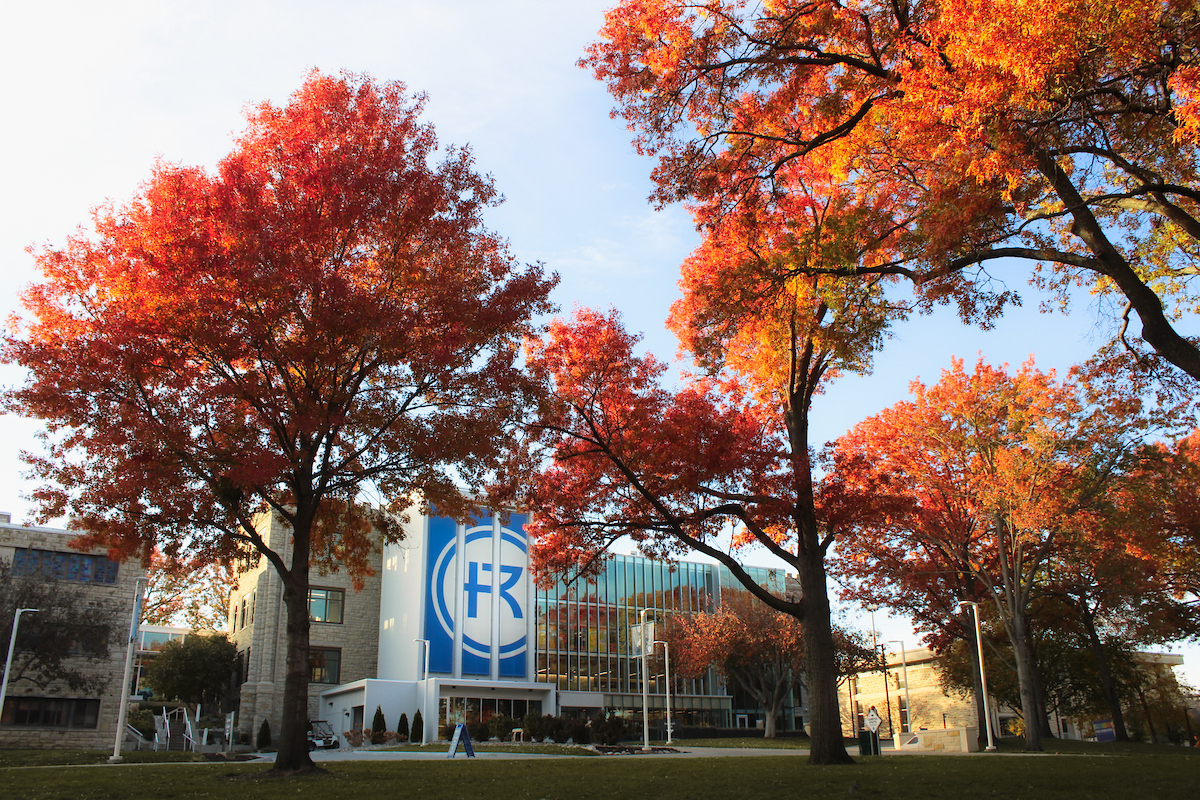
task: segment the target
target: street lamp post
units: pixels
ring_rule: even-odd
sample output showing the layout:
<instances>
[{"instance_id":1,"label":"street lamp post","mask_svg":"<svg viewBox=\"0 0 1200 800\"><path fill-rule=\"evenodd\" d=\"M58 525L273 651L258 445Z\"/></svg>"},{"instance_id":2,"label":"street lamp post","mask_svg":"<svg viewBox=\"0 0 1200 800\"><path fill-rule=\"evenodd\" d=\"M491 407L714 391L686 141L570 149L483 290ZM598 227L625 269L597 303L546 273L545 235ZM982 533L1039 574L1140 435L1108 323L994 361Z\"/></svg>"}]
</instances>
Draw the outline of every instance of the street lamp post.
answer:
<instances>
[{"instance_id":1,"label":"street lamp post","mask_svg":"<svg viewBox=\"0 0 1200 800\"><path fill-rule=\"evenodd\" d=\"M428 663L430 643L428 639L420 638L415 638L414 642L420 643L424 645L423 664L422 697L422 722L424 727L428 727ZM423 745L427 741L424 729L421 732L421 738Z\"/></svg>"},{"instance_id":2,"label":"street lamp post","mask_svg":"<svg viewBox=\"0 0 1200 800\"><path fill-rule=\"evenodd\" d=\"M901 725L902 733L905 732L911 733L911 717L912 713L910 700L906 653L903 640L889 640L889 643L896 643L900 646L902 658L902 672L904 680L905 698L905 713L901 721Z\"/></svg>"},{"instance_id":3,"label":"street lamp post","mask_svg":"<svg viewBox=\"0 0 1200 800\"><path fill-rule=\"evenodd\" d=\"M974 613L974 621L978 655L980 676L983 695L983 704L984 716L982 722L987 730L987 751L995 751L995 746L990 721L990 711L984 661L984 655L978 604L973 601L962 600L957 604L961 606L972 606Z\"/></svg>"},{"instance_id":4,"label":"street lamp post","mask_svg":"<svg viewBox=\"0 0 1200 800\"><path fill-rule=\"evenodd\" d=\"M2 681L0 681L0 714L2 712L7 691L7 687L10 675L11 664L13 659L15 643L21 614L25 612L36 613L41 609L31 608L19 608L15 610L13 625L10 635L10 640L7 652L7 656Z\"/></svg>"},{"instance_id":5,"label":"street lamp post","mask_svg":"<svg viewBox=\"0 0 1200 800\"><path fill-rule=\"evenodd\" d=\"M669 643L660 640L654 642L655 645L662 645L664 649L665 678L666 686L666 726L667 738L666 743L669 745L673 743L673 737L671 717L671 686L669 666Z\"/></svg>"},{"instance_id":6,"label":"street lamp post","mask_svg":"<svg viewBox=\"0 0 1200 800\"><path fill-rule=\"evenodd\" d=\"M120 752L126 722L134 653L139 631L142 595L143 588L148 582L148 578L138 578L135 582L135 587L131 620L124 673L120 689L118 714L113 755L108 759L109 763L121 763L123 759Z\"/></svg>"},{"instance_id":7,"label":"street lamp post","mask_svg":"<svg viewBox=\"0 0 1200 800\"><path fill-rule=\"evenodd\" d=\"M644 738L643 751L650 752L649 737L648 682L648 671L647 646L645 625L646 616L649 610L645 608L640 611L639 620L639 644L641 652L643 711L643 730Z\"/></svg>"}]
</instances>

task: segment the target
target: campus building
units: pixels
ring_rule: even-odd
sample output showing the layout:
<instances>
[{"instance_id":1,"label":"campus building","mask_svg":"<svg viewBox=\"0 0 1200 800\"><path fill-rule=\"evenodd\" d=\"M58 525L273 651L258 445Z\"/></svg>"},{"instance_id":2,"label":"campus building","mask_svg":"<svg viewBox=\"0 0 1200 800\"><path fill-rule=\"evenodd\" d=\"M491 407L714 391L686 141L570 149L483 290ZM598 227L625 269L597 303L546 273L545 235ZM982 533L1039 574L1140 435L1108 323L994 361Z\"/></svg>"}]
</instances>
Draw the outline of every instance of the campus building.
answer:
<instances>
[{"instance_id":1,"label":"campus building","mask_svg":"<svg viewBox=\"0 0 1200 800\"><path fill-rule=\"evenodd\" d=\"M737 585L730 573L718 565L684 562L670 564L634 556L614 556L596 581L557 582L548 589L537 588L530 572L524 515L484 516L467 525L413 511L403 541L381 548L359 592L344 571L313 575L309 599L311 626L309 715L341 732L369 725L377 706L390 724L421 709L427 740L448 724L487 718L498 712L518 719L529 712L580 717L612 712L640 722L643 704L637 626L672 615L711 610ZM280 718L286 654L286 619L280 579L264 560L241 575L230 605L231 638L238 647L241 696L238 730L249 737L267 720L275 731ZM697 680L672 680L672 720L676 725L761 726L762 710L710 673ZM648 680L650 720L658 725L665 715L667 686L660 673ZM779 570L751 569L752 577L780 594L795 590L794 582ZM288 531L279 518L263 519L263 534L288 559ZM782 731L803 726L805 708L793 701L777 724Z\"/></svg>"},{"instance_id":2,"label":"campus building","mask_svg":"<svg viewBox=\"0 0 1200 800\"><path fill-rule=\"evenodd\" d=\"M0 559L10 566L14 579L32 579L80 589L81 601L106 608L116 629L105 637L81 637L99 649L89 653L81 652L73 665L96 679L96 688L79 692L58 681L41 687L24 680L10 681L0 717L0 747L23 748L77 748L100 749L113 747L122 693L121 685L127 650L122 644L131 622L136 581L146 574L136 562L117 563L109 559L103 550L80 552L69 547L76 533L60 529L12 525L9 514L0 514ZM107 639L106 648L94 643Z\"/></svg>"},{"instance_id":3,"label":"campus building","mask_svg":"<svg viewBox=\"0 0 1200 800\"><path fill-rule=\"evenodd\" d=\"M879 735L887 739L899 734L904 742L915 743L919 732L960 728L969 731L969 738L974 740L979 729L977 709L972 695L945 691L941 683L937 656L927 648L922 647L888 652L884 657L885 667L881 670L865 671L849 678L839 687L839 702L843 731L846 736L854 736L867 728L865 717L873 707L882 720ZM1183 657L1177 654L1144 652L1135 655L1150 684L1160 681L1178 689L1172 669L1183 664ZM1066 717L1053 707L1047 712L1050 729L1057 738L1079 740L1092 735L1091 722ZM993 731L1002 736L1016 736L1021 729L1019 712L990 699L988 712Z\"/></svg>"}]
</instances>

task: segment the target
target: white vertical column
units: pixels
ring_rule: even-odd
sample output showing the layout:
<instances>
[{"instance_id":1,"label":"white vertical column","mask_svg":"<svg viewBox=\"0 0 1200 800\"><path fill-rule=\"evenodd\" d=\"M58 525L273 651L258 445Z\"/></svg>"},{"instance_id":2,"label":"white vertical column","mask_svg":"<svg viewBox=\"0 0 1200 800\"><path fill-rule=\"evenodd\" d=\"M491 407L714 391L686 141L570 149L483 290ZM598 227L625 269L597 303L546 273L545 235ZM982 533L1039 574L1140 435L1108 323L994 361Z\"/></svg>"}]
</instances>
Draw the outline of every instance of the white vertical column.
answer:
<instances>
[{"instance_id":1,"label":"white vertical column","mask_svg":"<svg viewBox=\"0 0 1200 800\"><path fill-rule=\"evenodd\" d=\"M453 678L462 678L462 663L463 633L465 622L465 610L466 604L463 597L465 584L466 562L465 526L461 524L456 524L455 563L455 573L454 606L451 610L454 620L453 667Z\"/></svg>"},{"instance_id":2,"label":"white vertical column","mask_svg":"<svg viewBox=\"0 0 1200 800\"><path fill-rule=\"evenodd\" d=\"M522 530L521 535L526 543L525 562L521 565L525 572L527 589L527 595L525 607L526 611L527 646L526 651L526 681L537 681L536 666L536 632L538 608L536 596L536 585L530 570L530 563L528 551L530 544L527 533ZM527 521L532 521L532 517L527 517ZM551 713L549 710L543 713Z\"/></svg>"},{"instance_id":3,"label":"white vertical column","mask_svg":"<svg viewBox=\"0 0 1200 800\"><path fill-rule=\"evenodd\" d=\"M499 515L492 511L492 518L491 561L492 567L491 571L490 636L490 677L494 681L499 679L499 663L501 642L500 631L501 600L500 591L502 581L501 562L501 526Z\"/></svg>"}]
</instances>

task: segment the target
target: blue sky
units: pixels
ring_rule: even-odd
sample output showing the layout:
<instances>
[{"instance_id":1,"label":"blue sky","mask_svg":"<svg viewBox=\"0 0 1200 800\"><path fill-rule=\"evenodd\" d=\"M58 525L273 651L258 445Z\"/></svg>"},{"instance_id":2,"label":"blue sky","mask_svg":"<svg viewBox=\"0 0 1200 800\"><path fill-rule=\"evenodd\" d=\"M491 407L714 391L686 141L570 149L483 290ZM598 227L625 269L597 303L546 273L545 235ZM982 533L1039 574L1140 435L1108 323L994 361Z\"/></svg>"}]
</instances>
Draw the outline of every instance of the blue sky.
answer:
<instances>
[{"instance_id":1,"label":"blue sky","mask_svg":"<svg viewBox=\"0 0 1200 800\"><path fill-rule=\"evenodd\" d=\"M0 311L6 319L18 307L18 293L37 276L25 247L35 243L61 244L98 203L129 199L156 159L212 167L228 150L246 105L268 99L282 104L311 68L365 72L429 94L426 118L436 125L442 143L471 144L481 170L492 173L507 202L488 219L523 262L541 261L562 276L554 298L566 313L575 305L620 308L630 329L644 333L646 347L662 359L673 357L676 343L662 326L676 291L678 266L699 240L684 209L655 210L649 205L651 160L635 155L623 123L608 117L612 104L602 85L574 64L599 28L609 0L402 0L149 2L44 0L38 3L5 3L0 14L0 70L9 77L2 87L6 123L0 131ZM988 333L965 327L948 310L898 327L869 377L845 377L817 400L813 414L813 442L831 441L856 422L904 398L911 379L935 382L953 355L1019 364L1033 353L1040 368L1064 370L1088 356L1106 338L1111 326L1086 296L1077 301L1070 317L1038 313L1039 300L1020 267L999 268L995 274L1023 293L1026 302ZM11 511L15 522L33 521L19 451L33 447L36 423L7 415L0 422L0 511ZM902 621L885 627L885 638L915 640ZM0 382L9 387L22 379L12 367L0 367Z\"/></svg>"}]
</instances>

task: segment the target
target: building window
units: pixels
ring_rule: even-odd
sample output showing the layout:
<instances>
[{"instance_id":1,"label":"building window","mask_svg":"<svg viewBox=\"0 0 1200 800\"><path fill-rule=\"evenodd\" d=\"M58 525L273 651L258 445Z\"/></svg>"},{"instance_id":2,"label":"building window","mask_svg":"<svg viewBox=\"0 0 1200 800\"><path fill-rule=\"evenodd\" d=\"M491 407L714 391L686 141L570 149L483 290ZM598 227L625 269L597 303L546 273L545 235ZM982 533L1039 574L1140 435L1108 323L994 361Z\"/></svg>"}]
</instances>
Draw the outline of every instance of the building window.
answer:
<instances>
[{"instance_id":1,"label":"building window","mask_svg":"<svg viewBox=\"0 0 1200 800\"><path fill-rule=\"evenodd\" d=\"M0 715L0 724L16 726L72 728L84 728L97 729L98 723L100 700L96 699L73 699L38 697L7 697Z\"/></svg>"},{"instance_id":2,"label":"building window","mask_svg":"<svg viewBox=\"0 0 1200 800\"><path fill-rule=\"evenodd\" d=\"M340 650L334 649L309 648L310 683L340 684Z\"/></svg>"},{"instance_id":3,"label":"building window","mask_svg":"<svg viewBox=\"0 0 1200 800\"><path fill-rule=\"evenodd\" d=\"M75 553L67 553L26 548L14 550L12 562L12 574L19 576L39 576L56 579L90 583L116 584L119 565L104 556Z\"/></svg>"},{"instance_id":4,"label":"building window","mask_svg":"<svg viewBox=\"0 0 1200 800\"><path fill-rule=\"evenodd\" d=\"M256 589L249 594L248 612L247 625L252 627L254 623L256 600Z\"/></svg>"},{"instance_id":5,"label":"building window","mask_svg":"<svg viewBox=\"0 0 1200 800\"><path fill-rule=\"evenodd\" d=\"M308 604L310 620L314 622L333 623L342 624L343 616L344 590L331 589L310 589L308 595Z\"/></svg>"}]
</instances>

